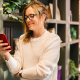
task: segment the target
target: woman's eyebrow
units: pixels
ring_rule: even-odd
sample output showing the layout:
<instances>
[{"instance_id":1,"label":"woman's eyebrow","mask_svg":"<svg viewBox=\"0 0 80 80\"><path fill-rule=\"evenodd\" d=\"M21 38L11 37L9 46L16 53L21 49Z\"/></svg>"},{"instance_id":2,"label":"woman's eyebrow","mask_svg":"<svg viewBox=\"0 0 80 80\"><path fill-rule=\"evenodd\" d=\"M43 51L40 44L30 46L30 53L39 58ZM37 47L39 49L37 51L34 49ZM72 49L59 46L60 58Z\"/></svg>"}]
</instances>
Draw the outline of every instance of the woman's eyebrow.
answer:
<instances>
[{"instance_id":1,"label":"woman's eyebrow","mask_svg":"<svg viewBox=\"0 0 80 80\"><path fill-rule=\"evenodd\" d=\"M27 16L35 13L31 13L27 15L24 16Z\"/></svg>"}]
</instances>

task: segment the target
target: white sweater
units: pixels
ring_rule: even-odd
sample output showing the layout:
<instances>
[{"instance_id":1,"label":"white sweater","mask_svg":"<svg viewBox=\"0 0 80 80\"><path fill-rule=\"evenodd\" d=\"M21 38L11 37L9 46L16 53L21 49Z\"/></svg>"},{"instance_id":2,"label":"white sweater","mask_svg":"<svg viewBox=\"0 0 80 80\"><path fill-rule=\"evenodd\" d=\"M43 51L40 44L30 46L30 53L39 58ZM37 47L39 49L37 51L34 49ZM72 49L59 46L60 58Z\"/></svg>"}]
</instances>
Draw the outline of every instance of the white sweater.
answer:
<instances>
[{"instance_id":1,"label":"white sweater","mask_svg":"<svg viewBox=\"0 0 80 80\"><path fill-rule=\"evenodd\" d=\"M15 58L10 58L10 60L6 61L7 64L10 70L10 72L14 74L21 71L22 73L22 77L24 77L19 80L57 80L57 66L60 54L60 39L58 35L51 33L46 30L44 34L41 37L37 38L33 38L27 43L23 43L21 38L23 35L19 38L19 41L17 45L18 46L18 50L15 52L14 57ZM15 62L15 66L14 64Z\"/></svg>"}]
</instances>

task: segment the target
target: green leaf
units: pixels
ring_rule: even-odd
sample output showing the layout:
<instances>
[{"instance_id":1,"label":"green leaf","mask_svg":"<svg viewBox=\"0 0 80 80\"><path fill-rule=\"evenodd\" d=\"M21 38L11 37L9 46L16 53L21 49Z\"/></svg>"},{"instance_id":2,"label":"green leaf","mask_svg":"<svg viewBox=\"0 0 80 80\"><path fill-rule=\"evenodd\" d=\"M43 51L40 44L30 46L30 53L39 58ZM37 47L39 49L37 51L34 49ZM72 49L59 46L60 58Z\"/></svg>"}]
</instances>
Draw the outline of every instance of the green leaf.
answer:
<instances>
[{"instance_id":1,"label":"green leaf","mask_svg":"<svg viewBox=\"0 0 80 80\"><path fill-rule=\"evenodd\" d=\"M7 6L5 5L7 4L2 4L3 7Z\"/></svg>"},{"instance_id":2,"label":"green leaf","mask_svg":"<svg viewBox=\"0 0 80 80\"><path fill-rule=\"evenodd\" d=\"M13 8L16 6L13 4L10 6Z\"/></svg>"},{"instance_id":3,"label":"green leaf","mask_svg":"<svg viewBox=\"0 0 80 80\"><path fill-rule=\"evenodd\" d=\"M74 80L76 75L77 77L79 72L78 70L79 69L75 67L75 65L74 61L70 59L69 64L69 69L70 69L69 73L73 78Z\"/></svg>"},{"instance_id":4,"label":"green leaf","mask_svg":"<svg viewBox=\"0 0 80 80\"><path fill-rule=\"evenodd\" d=\"M10 5L10 3L6 3L6 6Z\"/></svg>"},{"instance_id":5,"label":"green leaf","mask_svg":"<svg viewBox=\"0 0 80 80\"><path fill-rule=\"evenodd\" d=\"M3 13L6 14L6 12Z\"/></svg>"}]
</instances>

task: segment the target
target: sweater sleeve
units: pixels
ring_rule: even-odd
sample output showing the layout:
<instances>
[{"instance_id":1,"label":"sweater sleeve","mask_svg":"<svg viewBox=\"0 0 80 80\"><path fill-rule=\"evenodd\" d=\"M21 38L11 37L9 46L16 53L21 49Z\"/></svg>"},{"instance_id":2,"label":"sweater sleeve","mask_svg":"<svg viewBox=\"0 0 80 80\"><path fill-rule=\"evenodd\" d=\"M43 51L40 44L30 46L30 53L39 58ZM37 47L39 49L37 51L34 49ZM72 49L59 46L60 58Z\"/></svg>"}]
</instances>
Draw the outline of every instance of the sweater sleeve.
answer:
<instances>
[{"instance_id":1,"label":"sweater sleeve","mask_svg":"<svg viewBox=\"0 0 80 80\"><path fill-rule=\"evenodd\" d=\"M15 70L17 67L17 63L13 57L11 55L10 58L7 62L7 60L5 60L6 64L8 66L10 73L11 71L14 75L15 74L19 72Z\"/></svg>"},{"instance_id":2,"label":"sweater sleeve","mask_svg":"<svg viewBox=\"0 0 80 80\"><path fill-rule=\"evenodd\" d=\"M45 45L44 44L44 49L41 57L39 62L36 66L26 69L22 70L22 76L23 78L34 79L44 79L50 76L54 71L57 66L58 60L59 60L60 50L60 38L58 36L54 36L56 37L53 37L47 41Z\"/></svg>"},{"instance_id":3,"label":"sweater sleeve","mask_svg":"<svg viewBox=\"0 0 80 80\"><path fill-rule=\"evenodd\" d=\"M9 70L12 74L16 74L17 73L21 70L22 66L22 58L20 46L20 39L17 43L17 48L19 48L15 51L14 56L14 57L13 59L12 55L8 61L5 60L6 63L9 69Z\"/></svg>"},{"instance_id":4,"label":"sweater sleeve","mask_svg":"<svg viewBox=\"0 0 80 80\"><path fill-rule=\"evenodd\" d=\"M19 40L17 43L17 48L19 48L15 51L14 58L17 63L17 66L15 70L17 70L19 72L22 68L23 63L22 60L23 62L22 51L21 45L22 47L21 42L22 44L20 37Z\"/></svg>"}]
</instances>

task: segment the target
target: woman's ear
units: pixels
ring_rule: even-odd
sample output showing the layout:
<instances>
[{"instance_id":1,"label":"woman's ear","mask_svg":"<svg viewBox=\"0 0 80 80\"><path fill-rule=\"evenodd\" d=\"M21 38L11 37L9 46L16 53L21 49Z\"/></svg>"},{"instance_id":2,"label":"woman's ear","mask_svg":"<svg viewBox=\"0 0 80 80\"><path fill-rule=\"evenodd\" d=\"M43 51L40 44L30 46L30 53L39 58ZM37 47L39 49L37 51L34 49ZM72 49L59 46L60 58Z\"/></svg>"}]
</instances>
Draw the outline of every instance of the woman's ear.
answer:
<instances>
[{"instance_id":1,"label":"woman's ear","mask_svg":"<svg viewBox=\"0 0 80 80\"><path fill-rule=\"evenodd\" d=\"M44 13L42 16L42 21L45 21L46 15Z\"/></svg>"}]
</instances>

